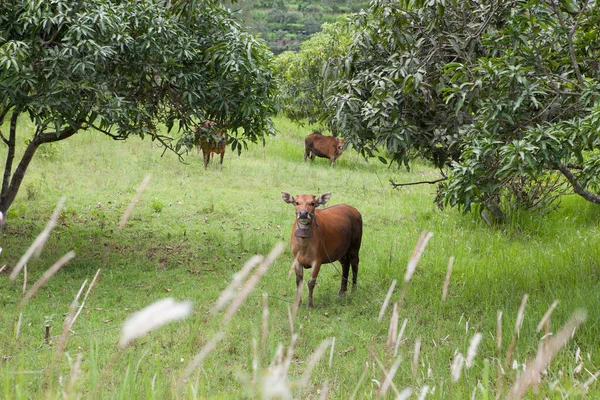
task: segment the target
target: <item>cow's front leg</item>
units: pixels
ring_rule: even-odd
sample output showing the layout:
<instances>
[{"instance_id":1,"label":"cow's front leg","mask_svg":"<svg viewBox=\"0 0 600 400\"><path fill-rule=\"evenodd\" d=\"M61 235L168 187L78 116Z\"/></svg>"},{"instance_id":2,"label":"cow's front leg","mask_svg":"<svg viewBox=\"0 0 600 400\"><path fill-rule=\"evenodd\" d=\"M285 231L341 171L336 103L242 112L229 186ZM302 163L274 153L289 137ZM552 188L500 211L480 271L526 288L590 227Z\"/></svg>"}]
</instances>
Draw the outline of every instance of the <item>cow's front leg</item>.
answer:
<instances>
[{"instance_id":1,"label":"cow's front leg","mask_svg":"<svg viewBox=\"0 0 600 400\"><path fill-rule=\"evenodd\" d=\"M204 150L206 149L202 149L203 153L203 157L204 167L206 170L210 160L210 153L208 153Z\"/></svg>"},{"instance_id":2,"label":"cow's front leg","mask_svg":"<svg viewBox=\"0 0 600 400\"><path fill-rule=\"evenodd\" d=\"M301 266L297 260L294 260L293 265L296 275L296 283L297 287L295 303L299 306L301 303L301 298L302 288L303 278L304 268Z\"/></svg>"},{"instance_id":3,"label":"cow's front leg","mask_svg":"<svg viewBox=\"0 0 600 400\"><path fill-rule=\"evenodd\" d=\"M316 285L317 277L319 273L321 264L313 264L311 273L311 277L309 281L308 282L308 290L309 288L308 301L307 308L312 308L313 306L313 292L314 288Z\"/></svg>"}]
</instances>

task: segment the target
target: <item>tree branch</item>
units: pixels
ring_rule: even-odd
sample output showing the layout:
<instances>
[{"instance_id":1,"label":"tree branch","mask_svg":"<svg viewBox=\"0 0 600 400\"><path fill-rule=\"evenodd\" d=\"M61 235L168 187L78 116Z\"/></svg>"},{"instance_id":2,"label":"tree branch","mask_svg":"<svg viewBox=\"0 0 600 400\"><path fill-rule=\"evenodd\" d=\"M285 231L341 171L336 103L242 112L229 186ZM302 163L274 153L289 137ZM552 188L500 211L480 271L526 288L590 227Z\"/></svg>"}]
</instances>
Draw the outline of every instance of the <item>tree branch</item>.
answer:
<instances>
[{"instance_id":1,"label":"tree branch","mask_svg":"<svg viewBox=\"0 0 600 400\"><path fill-rule=\"evenodd\" d=\"M567 179L573 188L574 192L582 197L586 200L596 204L600 204L600 195L591 192L584 188L579 182L576 177L569 168L563 164L558 164L557 168Z\"/></svg>"},{"instance_id":2,"label":"tree branch","mask_svg":"<svg viewBox=\"0 0 600 400\"><path fill-rule=\"evenodd\" d=\"M395 189L399 188L399 187L416 185L425 184L435 184L448 179L447 177L444 177L439 179L431 181L423 181L404 183L397 183L390 179L390 183L393 187Z\"/></svg>"},{"instance_id":3,"label":"tree branch","mask_svg":"<svg viewBox=\"0 0 600 400\"><path fill-rule=\"evenodd\" d=\"M110 137L115 140L125 140L126 138L122 136L113 134L108 131L101 128L93 124L90 124L89 126L98 131Z\"/></svg>"},{"instance_id":4,"label":"tree branch","mask_svg":"<svg viewBox=\"0 0 600 400\"><path fill-rule=\"evenodd\" d=\"M561 12L557 5L554 1L549 1L550 4L561 26L564 30L568 30L568 50L571 61L577 80L581 87L585 87L585 83L581 74L577 60L574 50L573 43L573 36L575 32L578 25L580 19L586 7L589 0L585 0L585 4L582 5L576 21L570 29L568 29L564 20Z\"/></svg>"},{"instance_id":5,"label":"tree branch","mask_svg":"<svg viewBox=\"0 0 600 400\"><path fill-rule=\"evenodd\" d=\"M5 212L8 210L15 198L23 181L27 169L36 151L41 144L54 142L62 140L72 136L81 129L82 123L78 121L75 126L69 126L59 132L42 132L47 125L47 123L38 126L35 134L33 138L28 144L14 172L11 177L12 164L14 156L16 137L16 123L21 110L15 109L11 118L11 135L9 139L12 143L9 147L9 154L7 157L7 163L5 168L2 192L0 199L0 211Z\"/></svg>"},{"instance_id":6,"label":"tree branch","mask_svg":"<svg viewBox=\"0 0 600 400\"><path fill-rule=\"evenodd\" d=\"M0 124L1 126L4 122L4 119L9 110L13 107L13 104L9 104L11 103L3 105L0 109Z\"/></svg>"},{"instance_id":7,"label":"tree branch","mask_svg":"<svg viewBox=\"0 0 600 400\"><path fill-rule=\"evenodd\" d=\"M60 29L57 29L49 40L43 40L41 36L39 35L37 36L40 44L42 46L54 46L59 45L62 43L60 41L56 41L60 33Z\"/></svg>"},{"instance_id":8,"label":"tree branch","mask_svg":"<svg viewBox=\"0 0 600 400\"><path fill-rule=\"evenodd\" d=\"M57 133L58 132L42 132L40 129L36 134L33 141L35 141L38 146L44 143L50 143L55 142L69 138L81 129L81 124L79 123L74 127L69 126Z\"/></svg>"},{"instance_id":9,"label":"tree branch","mask_svg":"<svg viewBox=\"0 0 600 400\"><path fill-rule=\"evenodd\" d=\"M491 10L487 16L486 20L481 24L475 34L469 34L469 38L467 40L465 48L470 44L471 40L476 39L478 39L490 23L494 15L496 15L499 7L499 2L498 4L497 2L496 7L491 6ZM465 24L466 27L469 24Z\"/></svg>"},{"instance_id":10,"label":"tree branch","mask_svg":"<svg viewBox=\"0 0 600 400\"><path fill-rule=\"evenodd\" d=\"M3 125L5 116L13 106L13 104L4 104L0 110L0 126ZM3 135L1 131L0 132L0 138L4 143L8 145L9 144L9 140Z\"/></svg>"}]
</instances>

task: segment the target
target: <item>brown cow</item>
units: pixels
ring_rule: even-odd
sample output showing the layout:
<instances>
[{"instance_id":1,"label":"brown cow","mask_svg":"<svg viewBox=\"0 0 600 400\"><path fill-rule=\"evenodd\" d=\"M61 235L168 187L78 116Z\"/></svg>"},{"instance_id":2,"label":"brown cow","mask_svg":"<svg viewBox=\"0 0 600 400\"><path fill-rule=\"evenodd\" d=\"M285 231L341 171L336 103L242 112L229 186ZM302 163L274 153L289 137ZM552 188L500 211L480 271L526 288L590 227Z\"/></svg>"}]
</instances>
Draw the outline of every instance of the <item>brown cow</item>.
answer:
<instances>
[{"instance_id":1,"label":"brown cow","mask_svg":"<svg viewBox=\"0 0 600 400\"><path fill-rule=\"evenodd\" d=\"M305 138L305 146L304 161L306 161L308 156L314 161L315 156L326 158L330 159L330 165L333 165L336 159L340 157L344 150L344 139L340 139L336 137L322 135L320 132L316 131Z\"/></svg>"},{"instance_id":2,"label":"brown cow","mask_svg":"<svg viewBox=\"0 0 600 400\"><path fill-rule=\"evenodd\" d=\"M296 218L293 225L290 242L290 246L294 259L292 266L296 273L297 296L300 292L304 268L312 268L311 275L308 285L309 292L307 305L310 309L313 305L313 291L322 264L340 261L342 265L342 276L339 296L346 294L350 265L352 265L354 287L357 281L360 248L362 237L362 217L358 210L351 206L343 204L332 206L321 210L316 208L326 203L330 197L329 192L319 197L309 194L304 194L293 197L286 192L282 192L282 197L285 202L294 205L296 210Z\"/></svg>"},{"instance_id":3,"label":"brown cow","mask_svg":"<svg viewBox=\"0 0 600 400\"><path fill-rule=\"evenodd\" d=\"M199 126L196 126L196 141L195 143L198 155L202 149L204 163L204 167L206 170L213 153L220 155L220 163L222 166L227 143L227 135L223 130L216 128L216 122L207 120Z\"/></svg>"}]
</instances>

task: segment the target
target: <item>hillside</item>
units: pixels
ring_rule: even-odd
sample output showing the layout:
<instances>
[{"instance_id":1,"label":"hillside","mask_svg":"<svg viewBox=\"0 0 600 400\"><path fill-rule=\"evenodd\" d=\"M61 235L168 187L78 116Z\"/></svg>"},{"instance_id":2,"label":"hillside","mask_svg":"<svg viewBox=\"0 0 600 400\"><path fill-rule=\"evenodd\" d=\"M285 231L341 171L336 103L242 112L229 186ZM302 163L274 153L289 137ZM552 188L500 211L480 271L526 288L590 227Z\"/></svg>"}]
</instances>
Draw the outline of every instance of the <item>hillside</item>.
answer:
<instances>
[{"instance_id":1,"label":"hillside","mask_svg":"<svg viewBox=\"0 0 600 400\"><path fill-rule=\"evenodd\" d=\"M275 55L288 50L295 51L299 50L302 42L312 34L321 30L321 24L329 22L333 22L344 15L357 12L368 7L368 1L333 0L248 0L233 4L226 2L227 6L238 15L242 23L251 33L260 35L268 44Z\"/></svg>"}]
</instances>

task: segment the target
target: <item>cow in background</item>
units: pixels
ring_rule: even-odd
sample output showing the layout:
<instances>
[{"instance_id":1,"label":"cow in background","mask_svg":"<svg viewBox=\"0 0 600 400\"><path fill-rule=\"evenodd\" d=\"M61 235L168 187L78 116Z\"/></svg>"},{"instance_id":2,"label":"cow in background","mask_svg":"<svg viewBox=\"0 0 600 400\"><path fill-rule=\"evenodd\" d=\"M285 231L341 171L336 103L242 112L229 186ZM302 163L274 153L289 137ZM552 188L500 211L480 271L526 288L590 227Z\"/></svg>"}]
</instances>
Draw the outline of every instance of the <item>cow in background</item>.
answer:
<instances>
[{"instance_id":1,"label":"cow in background","mask_svg":"<svg viewBox=\"0 0 600 400\"><path fill-rule=\"evenodd\" d=\"M331 263L339 260L342 265L342 275L339 295L342 296L346 294L350 266L352 266L353 278L352 285L356 287L359 261L359 254L362 238L362 216L356 208L343 204L336 205L323 209L316 209L321 205L326 204L330 197L329 192L319 197L310 194L304 194L293 197L288 193L282 192L282 198L287 203L295 206L295 219L293 224L290 242L290 246L294 259L292 266L296 273L297 299L300 293L305 268L312 268L309 282L308 307L313 307L313 291L322 264Z\"/></svg>"},{"instance_id":2,"label":"cow in background","mask_svg":"<svg viewBox=\"0 0 600 400\"><path fill-rule=\"evenodd\" d=\"M195 143L198 155L202 149L204 163L204 167L206 170L209 163L213 153L220 155L220 163L222 166L227 143L227 135L224 130L216 128L216 122L208 120L196 127L195 134Z\"/></svg>"},{"instance_id":3,"label":"cow in background","mask_svg":"<svg viewBox=\"0 0 600 400\"><path fill-rule=\"evenodd\" d=\"M315 156L329 159L332 166L335 163L336 159L340 157L344 150L344 139L340 139L336 137L328 136L323 135L320 131L314 131L313 133L308 135L305 139L305 147L304 160L305 162L309 156L314 161Z\"/></svg>"}]
</instances>

